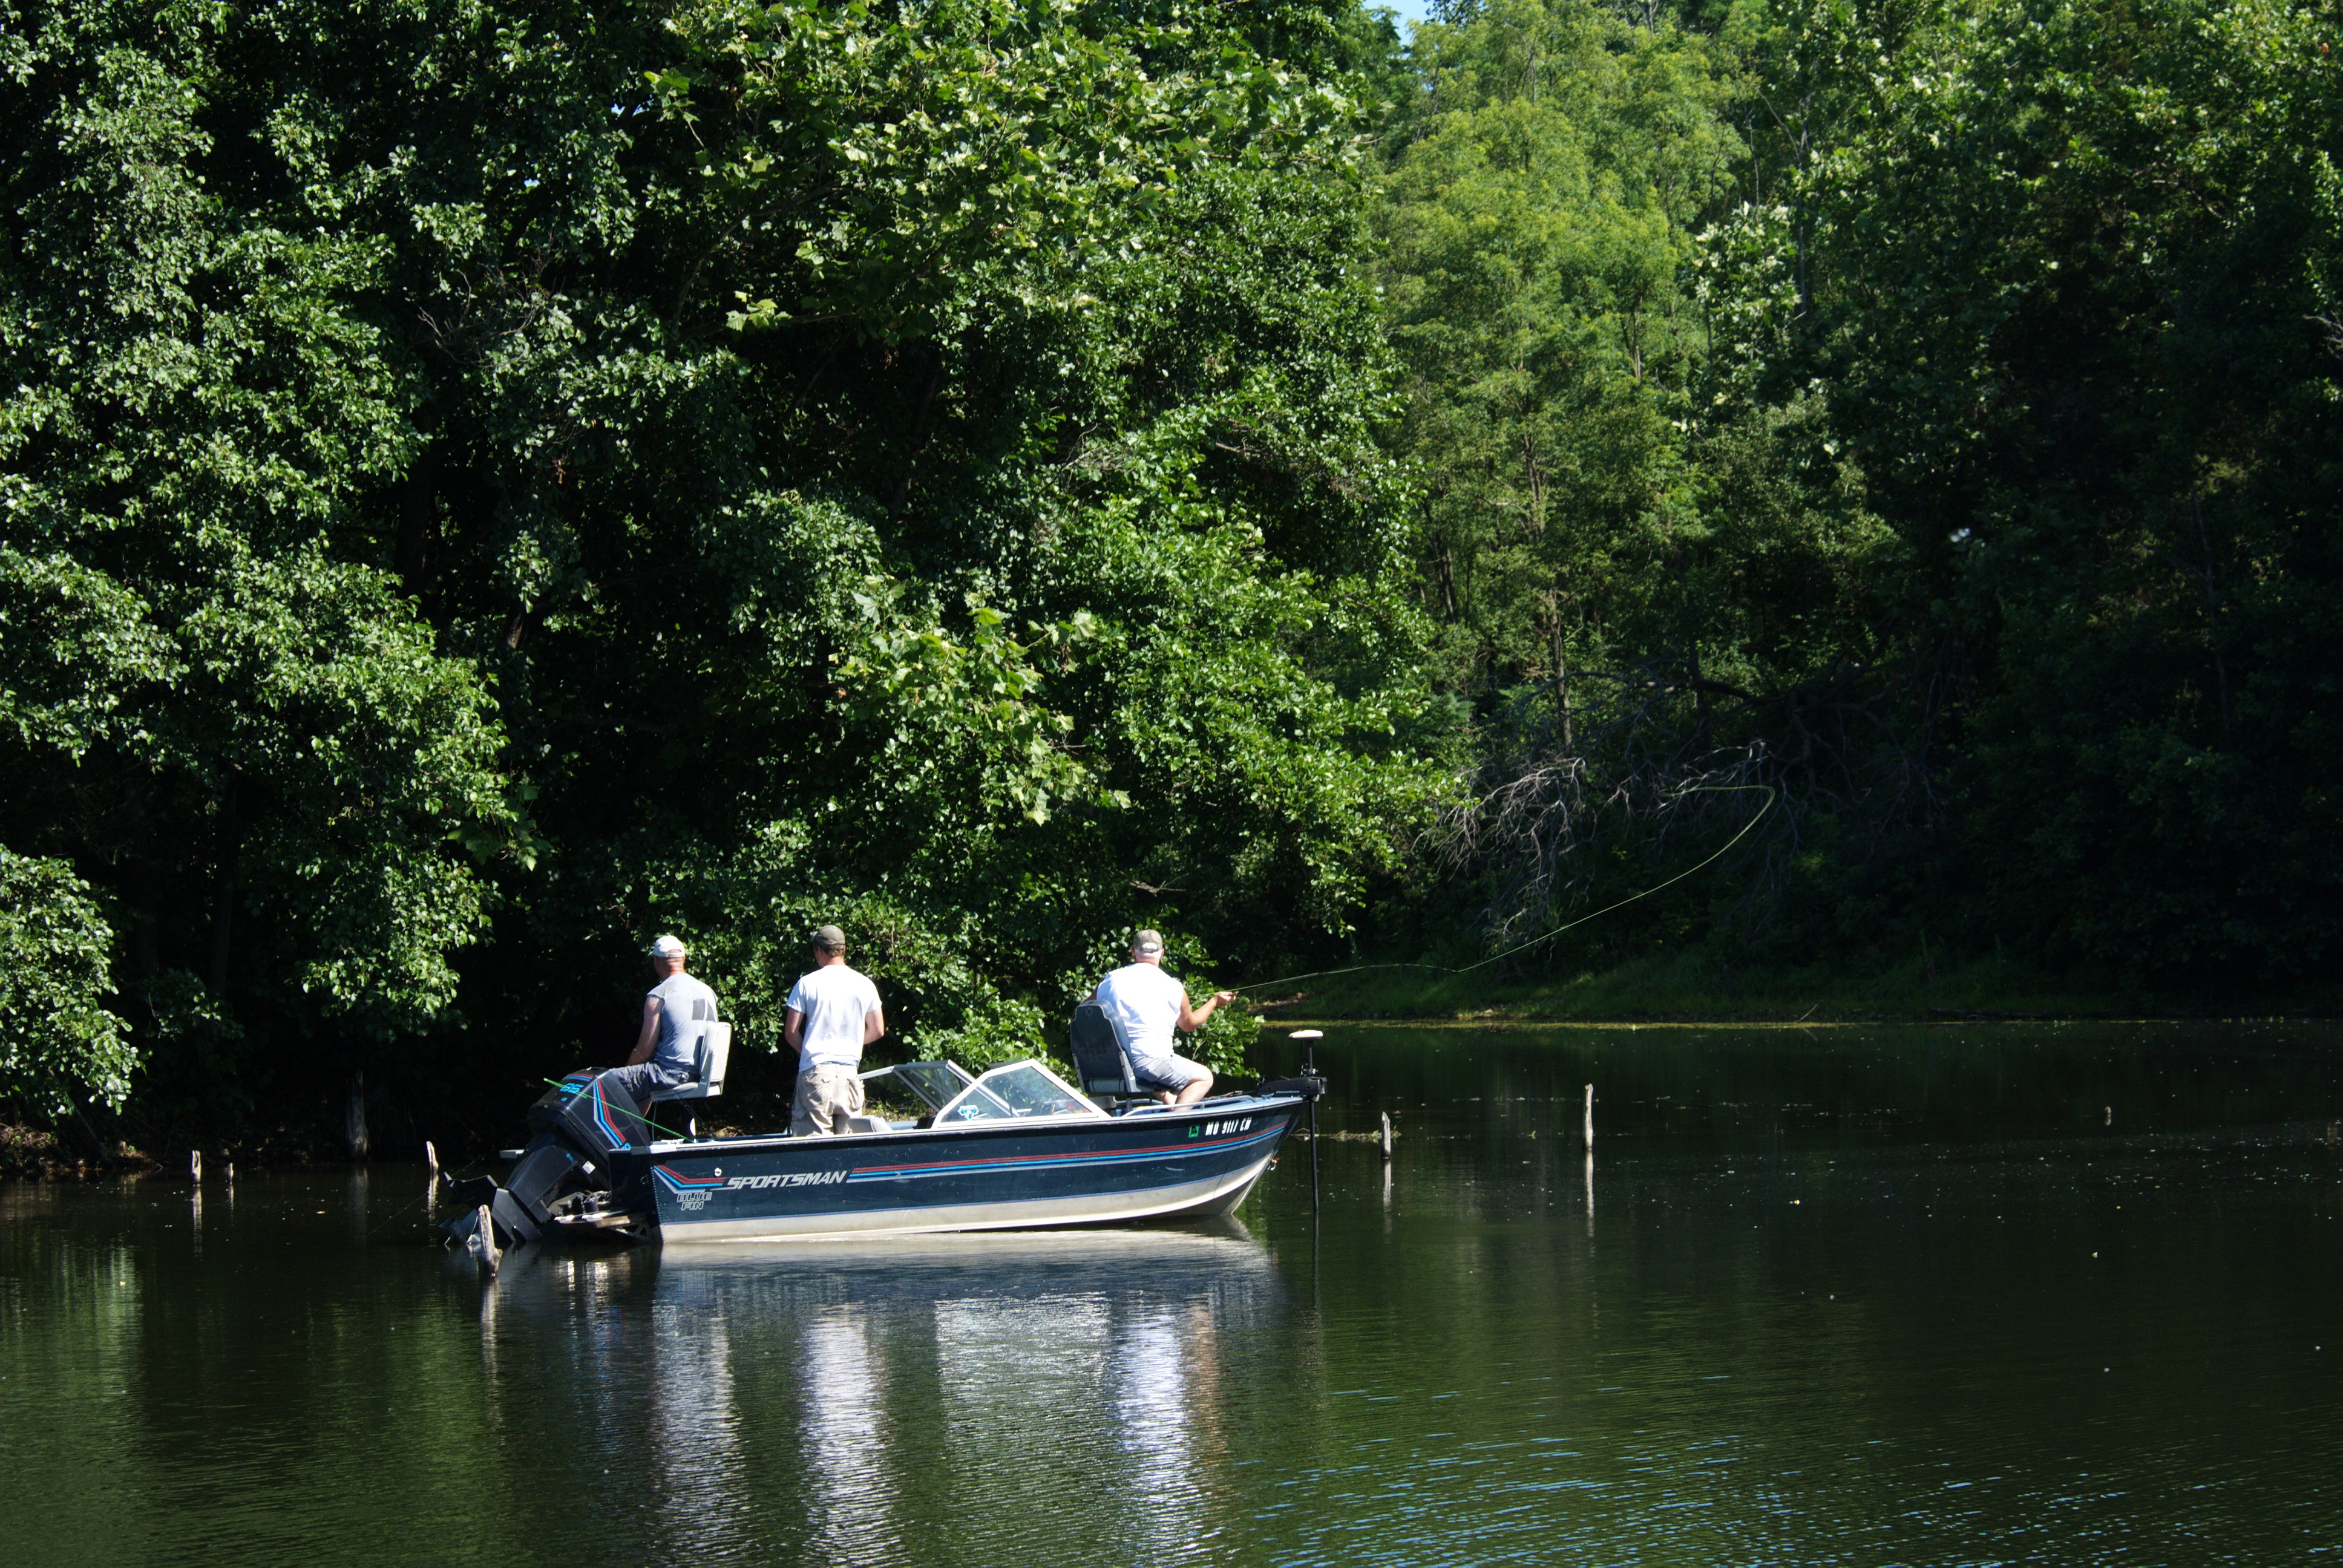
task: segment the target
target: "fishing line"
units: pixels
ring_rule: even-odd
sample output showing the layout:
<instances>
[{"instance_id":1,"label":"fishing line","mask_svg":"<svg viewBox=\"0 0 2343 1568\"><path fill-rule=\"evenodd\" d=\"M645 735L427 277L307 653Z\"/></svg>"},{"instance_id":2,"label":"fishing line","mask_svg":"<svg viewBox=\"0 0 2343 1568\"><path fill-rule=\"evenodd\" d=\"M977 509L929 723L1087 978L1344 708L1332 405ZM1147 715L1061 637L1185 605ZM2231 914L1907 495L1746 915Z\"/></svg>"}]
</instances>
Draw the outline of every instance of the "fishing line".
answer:
<instances>
[{"instance_id":1,"label":"fishing line","mask_svg":"<svg viewBox=\"0 0 2343 1568\"><path fill-rule=\"evenodd\" d=\"M613 1104L606 1099L602 1103L608 1108L620 1111L659 1131L665 1133L671 1139L686 1141L685 1135L666 1128L641 1114ZM542 1078L541 1081L558 1089L565 1087L566 1081Z\"/></svg>"},{"instance_id":2,"label":"fishing line","mask_svg":"<svg viewBox=\"0 0 2343 1568\"><path fill-rule=\"evenodd\" d=\"M452 1171L443 1170L433 1174L427 1184L427 1191L423 1198L412 1200L367 1231L367 1239L370 1241L382 1231L404 1217L416 1207L431 1205L437 1201L443 1180L450 1188L470 1178L460 1178ZM472 1163L485 1167L487 1161L478 1161Z\"/></svg>"},{"instance_id":3,"label":"fishing line","mask_svg":"<svg viewBox=\"0 0 2343 1568\"><path fill-rule=\"evenodd\" d=\"M1261 990L1302 979L1327 978L1383 970L1414 969L1449 975L1467 974L1543 944L1575 927L1655 893L1698 872L1730 850L1766 816L1778 795L1774 786L1754 785L1696 787L1682 793L1764 791L1767 798L1758 812L1716 851L1674 876L1596 910L1582 916L1523 943L1461 969L1412 962L1376 963L1331 970L1309 971L1252 983L1246 990Z\"/></svg>"}]
</instances>

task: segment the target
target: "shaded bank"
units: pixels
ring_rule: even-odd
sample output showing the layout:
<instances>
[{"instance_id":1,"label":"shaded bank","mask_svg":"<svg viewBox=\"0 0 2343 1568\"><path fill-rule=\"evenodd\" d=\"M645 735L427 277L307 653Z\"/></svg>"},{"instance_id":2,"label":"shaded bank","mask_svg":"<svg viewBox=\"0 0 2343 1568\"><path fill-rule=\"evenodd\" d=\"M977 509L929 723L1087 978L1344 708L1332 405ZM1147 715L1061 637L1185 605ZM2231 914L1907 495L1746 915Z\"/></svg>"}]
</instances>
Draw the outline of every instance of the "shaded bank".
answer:
<instances>
[{"instance_id":1,"label":"shaded bank","mask_svg":"<svg viewBox=\"0 0 2343 1568\"><path fill-rule=\"evenodd\" d=\"M1267 988L1251 1000L1272 1029L1308 1020L1473 1020L1532 1021L1662 1020L1691 1025L1751 1020L1831 1022L1906 1020L2327 1019L2343 1015L2343 990L2309 985L2212 992L2147 990L2112 973L2049 970L1994 960L1941 964L1920 959L1869 970L1821 963L1805 969L1743 963L1706 951L1640 960L1591 972L1523 975L1494 967L1461 974L1405 964L1363 966L1359 971L1308 977Z\"/></svg>"}]
</instances>

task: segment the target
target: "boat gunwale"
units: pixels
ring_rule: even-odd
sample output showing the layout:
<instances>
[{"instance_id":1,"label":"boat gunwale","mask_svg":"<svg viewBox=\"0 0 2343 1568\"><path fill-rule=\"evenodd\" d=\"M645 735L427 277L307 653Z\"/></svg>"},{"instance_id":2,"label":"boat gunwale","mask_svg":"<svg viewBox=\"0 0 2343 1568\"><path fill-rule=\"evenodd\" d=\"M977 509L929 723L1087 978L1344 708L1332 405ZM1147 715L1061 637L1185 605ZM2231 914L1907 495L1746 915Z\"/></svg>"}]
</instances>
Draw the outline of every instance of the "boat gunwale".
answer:
<instances>
[{"instance_id":1,"label":"boat gunwale","mask_svg":"<svg viewBox=\"0 0 2343 1568\"><path fill-rule=\"evenodd\" d=\"M759 1220L657 1221L655 1230L663 1245L722 1246L742 1242L795 1242L1007 1231L1072 1230L1179 1218L1226 1203L1231 1208L1240 1205L1264 1174L1276 1156L1266 1154L1236 1171L1198 1180L1139 1190L1125 1195L1142 1198L1186 1188L1203 1189L1190 1197L1109 1212L1047 1217L1025 1215L905 1224L790 1231L744 1231L739 1227L760 1223ZM997 1208L1000 1204L980 1200L946 1205L928 1205L910 1210L858 1211L840 1217L885 1213L940 1215L950 1211ZM1051 1200L1011 1200L1012 1206L1045 1203ZM773 1223L782 1222L788 1216L771 1216Z\"/></svg>"},{"instance_id":2,"label":"boat gunwale","mask_svg":"<svg viewBox=\"0 0 2343 1568\"><path fill-rule=\"evenodd\" d=\"M1057 1116L1005 1121L996 1119L954 1125L922 1128L890 1128L890 1131L799 1136L789 1132L735 1134L729 1137L660 1141L630 1147L628 1154L670 1158L723 1151L751 1152L760 1149L799 1148L856 1148L880 1146L897 1141L1028 1134L1037 1131L1097 1131L1131 1126L1139 1121L1174 1121L1209 1108L1227 1112L1249 1105L1270 1109L1306 1105L1305 1096L1289 1091L1270 1095L1246 1094L1214 1097L1182 1107L1151 1107L1104 1117Z\"/></svg>"}]
</instances>

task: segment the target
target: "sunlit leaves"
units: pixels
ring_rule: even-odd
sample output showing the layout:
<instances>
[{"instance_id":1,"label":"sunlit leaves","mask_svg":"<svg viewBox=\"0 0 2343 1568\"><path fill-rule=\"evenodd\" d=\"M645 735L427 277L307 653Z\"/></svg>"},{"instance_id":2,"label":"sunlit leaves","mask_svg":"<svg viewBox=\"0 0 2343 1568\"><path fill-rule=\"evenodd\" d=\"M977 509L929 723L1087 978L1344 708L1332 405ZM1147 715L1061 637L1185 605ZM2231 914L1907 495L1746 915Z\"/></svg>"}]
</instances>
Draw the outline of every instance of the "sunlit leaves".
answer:
<instances>
[{"instance_id":1,"label":"sunlit leaves","mask_svg":"<svg viewBox=\"0 0 2343 1568\"><path fill-rule=\"evenodd\" d=\"M117 1107L126 1099L136 1058L123 1020L103 1004L111 991L111 932L91 889L62 860L23 857L0 846L0 1091L59 1116L73 1109L68 1088Z\"/></svg>"}]
</instances>

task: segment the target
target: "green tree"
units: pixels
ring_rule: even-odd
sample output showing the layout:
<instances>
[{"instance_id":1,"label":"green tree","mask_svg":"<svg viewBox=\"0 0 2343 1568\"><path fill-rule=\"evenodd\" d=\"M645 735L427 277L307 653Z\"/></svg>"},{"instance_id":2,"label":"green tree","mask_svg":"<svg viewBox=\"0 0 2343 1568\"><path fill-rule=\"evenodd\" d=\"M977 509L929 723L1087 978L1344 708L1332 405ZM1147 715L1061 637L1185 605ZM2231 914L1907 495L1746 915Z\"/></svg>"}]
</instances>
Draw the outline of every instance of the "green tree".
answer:
<instances>
[{"instance_id":1,"label":"green tree","mask_svg":"<svg viewBox=\"0 0 2343 1568\"><path fill-rule=\"evenodd\" d=\"M123 1020L102 1004L111 991L111 932L88 889L62 861L26 859L0 849L0 1091L57 1117L73 1110L72 1090L76 1088L116 1108L127 1098L134 1060Z\"/></svg>"},{"instance_id":2,"label":"green tree","mask_svg":"<svg viewBox=\"0 0 2343 1568\"><path fill-rule=\"evenodd\" d=\"M1791 791L1795 808L1766 840L1777 880L1825 819L1858 814L1870 792L1844 775L1868 770L1882 735L1849 739L1844 716L1883 699L1863 674L1885 641L1862 578L1887 535L1865 507L1860 476L1833 458L1812 397L1778 396L1775 384L1796 308L1787 213L1750 199L1762 192L1744 130L1753 113L1746 17L1715 36L1654 11L1634 21L1579 0L1505 0L1455 7L1415 39L1422 102L1379 196L1392 335L1411 372L1405 443L1424 483L1419 591L1442 628L1440 677L1482 716L1477 800L1452 816L1450 848L1491 941L1517 942L1600 876L1652 880L1650 862L1600 849L1620 829L1644 841L1680 841L1683 816L1745 821L1749 800L1720 786L1759 782ZM1597 940L1655 928L1614 922Z\"/></svg>"},{"instance_id":3,"label":"green tree","mask_svg":"<svg viewBox=\"0 0 2343 1568\"><path fill-rule=\"evenodd\" d=\"M116 959L139 976L157 1078L317 1076L364 1064L412 1105L621 1049L641 940L671 926L693 940L751 1042L770 1040L808 924L843 919L914 1041L1028 1050L1135 919L1174 929L1197 965L1338 939L1440 787L1416 663L1421 628L1393 590L1407 568L1404 477L1374 437L1394 407L1365 256L1358 110L1342 67L1372 47L1347 10L1115 14L1045 4L324 6L291 0L237 12L58 0L13 13L5 47L11 123L6 413L9 843L68 858L126 912Z\"/></svg>"},{"instance_id":4,"label":"green tree","mask_svg":"<svg viewBox=\"0 0 2343 1568\"><path fill-rule=\"evenodd\" d=\"M2334 792L2332 597L2338 582L2338 343L2332 324L2343 98L2327 18L2312 7L2263 3L2117 7L2009 3L1908 12L1898 29L1845 25L1817 42L1868 90L1804 184L1815 219L1814 311L1795 367L1828 387L1832 422L1908 552L1901 598L1968 693L1958 710L1962 889L1976 930L2004 930L2048 951L2177 978L2306 975L2329 960L2343 846Z\"/></svg>"}]
</instances>

